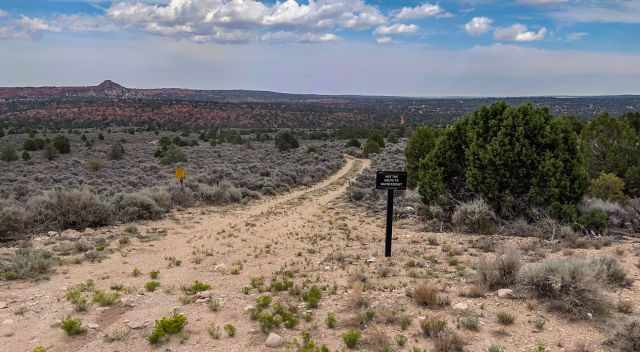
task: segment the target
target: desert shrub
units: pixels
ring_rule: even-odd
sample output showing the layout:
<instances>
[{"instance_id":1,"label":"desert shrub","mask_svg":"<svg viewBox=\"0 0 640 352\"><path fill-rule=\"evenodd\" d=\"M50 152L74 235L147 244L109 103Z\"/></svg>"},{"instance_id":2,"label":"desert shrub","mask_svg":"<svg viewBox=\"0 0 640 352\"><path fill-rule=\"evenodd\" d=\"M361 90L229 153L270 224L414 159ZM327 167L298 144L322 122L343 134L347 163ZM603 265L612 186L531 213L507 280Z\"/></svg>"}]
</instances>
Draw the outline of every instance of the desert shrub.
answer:
<instances>
[{"instance_id":1,"label":"desert shrub","mask_svg":"<svg viewBox=\"0 0 640 352\"><path fill-rule=\"evenodd\" d=\"M447 329L441 333L436 336L434 340L434 352L463 352L465 343L463 339L454 330Z\"/></svg>"},{"instance_id":2,"label":"desert shrub","mask_svg":"<svg viewBox=\"0 0 640 352\"><path fill-rule=\"evenodd\" d=\"M625 286L629 284L627 274L622 266L616 258L609 256L595 257L589 262L589 266L601 281L613 286Z\"/></svg>"},{"instance_id":3,"label":"desert shrub","mask_svg":"<svg viewBox=\"0 0 640 352\"><path fill-rule=\"evenodd\" d=\"M345 345L350 349L354 349L357 346L360 341L361 337L361 334L359 330L350 330L346 332L342 335L343 343L344 341Z\"/></svg>"},{"instance_id":4,"label":"desert shrub","mask_svg":"<svg viewBox=\"0 0 640 352\"><path fill-rule=\"evenodd\" d=\"M632 200L625 202L630 207L626 208L619 203L595 198L585 198L580 204L578 209L582 215L587 214L592 211L597 210L606 213L608 227L615 228L623 228L630 223L633 223L634 218ZM604 219L600 212L600 218Z\"/></svg>"},{"instance_id":5,"label":"desert shrub","mask_svg":"<svg viewBox=\"0 0 640 352\"><path fill-rule=\"evenodd\" d=\"M98 305L103 307L110 306L117 304L119 301L120 295L116 292L107 292L100 290L96 290L94 293L93 302L98 304Z\"/></svg>"},{"instance_id":6,"label":"desert shrub","mask_svg":"<svg viewBox=\"0 0 640 352\"><path fill-rule=\"evenodd\" d=\"M125 151L124 146L120 143L113 143L110 148L108 156L110 160L120 160L124 157L125 153Z\"/></svg>"},{"instance_id":7,"label":"desert shrub","mask_svg":"<svg viewBox=\"0 0 640 352\"><path fill-rule=\"evenodd\" d=\"M601 173L598 177L592 180L589 190L590 196L604 200L617 202L621 202L625 200L624 190L626 185L622 179L613 174L607 173Z\"/></svg>"},{"instance_id":8,"label":"desert shrub","mask_svg":"<svg viewBox=\"0 0 640 352\"><path fill-rule=\"evenodd\" d=\"M170 198L171 204L171 208L178 207L189 207L195 204L196 200L196 196L194 192L190 188L186 187L182 187L177 185L173 185L166 188Z\"/></svg>"},{"instance_id":9,"label":"desert shrub","mask_svg":"<svg viewBox=\"0 0 640 352\"><path fill-rule=\"evenodd\" d=\"M363 147L363 152L365 156L369 156L371 155L380 153L381 149L382 149L380 145L374 140L372 139L368 139Z\"/></svg>"},{"instance_id":10,"label":"desert shrub","mask_svg":"<svg viewBox=\"0 0 640 352\"><path fill-rule=\"evenodd\" d=\"M625 188L625 193L632 197L640 197L640 165L632 166L628 168L624 176Z\"/></svg>"},{"instance_id":11,"label":"desert shrub","mask_svg":"<svg viewBox=\"0 0 640 352\"><path fill-rule=\"evenodd\" d=\"M153 292L160 286L160 282L153 280L146 282L144 286L145 286L145 290L149 292Z\"/></svg>"},{"instance_id":12,"label":"desert shrub","mask_svg":"<svg viewBox=\"0 0 640 352\"><path fill-rule=\"evenodd\" d=\"M0 160L7 162L17 161L18 159L18 155L15 147L11 144L7 144L3 146L2 146L0 150Z\"/></svg>"},{"instance_id":13,"label":"desert shrub","mask_svg":"<svg viewBox=\"0 0 640 352\"><path fill-rule=\"evenodd\" d=\"M321 298L321 292L320 290L317 286L313 286L303 294L303 300L306 304L308 308L317 308Z\"/></svg>"},{"instance_id":14,"label":"desert shrub","mask_svg":"<svg viewBox=\"0 0 640 352\"><path fill-rule=\"evenodd\" d=\"M45 275L51 272L53 266L57 264L57 260L49 251L37 249L25 248L21 248L16 250L14 255L4 258L0 257L0 276L7 280L35 278Z\"/></svg>"},{"instance_id":15,"label":"desert shrub","mask_svg":"<svg viewBox=\"0 0 640 352\"><path fill-rule=\"evenodd\" d=\"M43 151L43 155L48 161L52 161L53 160L57 157L58 153L56 149L53 145L52 143L48 143L45 147Z\"/></svg>"},{"instance_id":16,"label":"desert shrub","mask_svg":"<svg viewBox=\"0 0 640 352\"><path fill-rule=\"evenodd\" d=\"M591 210L581 214L578 220L578 224L585 230L594 232L598 234L605 234L607 229L608 223L608 214L601 210L595 209L596 210Z\"/></svg>"},{"instance_id":17,"label":"desert shrub","mask_svg":"<svg viewBox=\"0 0 640 352\"><path fill-rule=\"evenodd\" d=\"M482 199L475 199L473 201L462 203L456 207L451 220L452 224L461 231L469 233L492 234L496 231L496 216L490 208L488 204Z\"/></svg>"},{"instance_id":18,"label":"desert shrub","mask_svg":"<svg viewBox=\"0 0 640 352\"><path fill-rule=\"evenodd\" d=\"M137 192L135 193L119 193L114 196L111 202L115 215L120 221L129 222L139 220L158 219L165 211L156 204L156 202L143 192Z\"/></svg>"},{"instance_id":19,"label":"desert shrub","mask_svg":"<svg viewBox=\"0 0 640 352\"><path fill-rule=\"evenodd\" d=\"M96 159L90 159L85 162L87 169L93 172L96 172L100 170L104 167L104 163L102 160Z\"/></svg>"},{"instance_id":20,"label":"desert shrub","mask_svg":"<svg viewBox=\"0 0 640 352\"><path fill-rule=\"evenodd\" d=\"M23 151L22 155L22 159L23 161L27 161L31 160L31 156L29 152L25 150L26 151Z\"/></svg>"},{"instance_id":21,"label":"desert shrub","mask_svg":"<svg viewBox=\"0 0 640 352\"><path fill-rule=\"evenodd\" d=\"M180 147L174 144L170 144L163 152L157 154L160 158L160 163L164 165L169 165L187 161L187 157Z\"/></svg>"},{"instance_id":22,"label":"desert shrub","mask_svg":"<svg viewBox=\"0 0 640 352\"><path fill-rule=\"evenodd\" d=\"M359 148L361 147L361 144L359 140L355 139L350 139L345 145L345 147L350 148L350 147Z\"/></svg>"},{"instance_id":23,"label":"desert shrub","mask_svg":"<svg viewBox=\"0 0 640 352\"><path fill-rule=\"evenodd\" d=\"M505 246L496 253L495 256L486 256L481 258L478 262L476 268L479 283L483 286L490 289L502 288L507 287L516 283L521 266L521 260L520 253L515 247Z\"/></svg>"},{"instance_id":24,"label":"desert shrub","mask_svg":"<svg viewBox=\"0 0 640 352\"><path fill-rule=\"evenodd\" d=\"M27 208L31 215L31 219L36 227L44 229L50 228L54 228L62 230L70 228L77 229L83 229L89 227L97 227L109 224L112 217L111 206L89 190L84 188L70 191L59 190L49 191L42 195L30 199L27 204Z\"/></svg>"},{"instance_id":25,"label":"desert shrub","mask_svg":"<svg viewBox=\"0 0 640 352\"><path fill-rule=\"evenodd\" d=\"M0 242L4 240L18 239L25 231L30 224L28 222L29 218L27 212L22 208L14 204L0 201Z\"/></svg>"},{"instance_id":26,"label":"desert shrub","mask_svg":"<svg viewBox=\"0 0 640 352\"><path fill-rule=\"evenodd\" d=\"M289 132L281 132L276 135L274 142L277 149L282 152L291 150L299 147L299 143L297 139Z\"/></svg>"},{"instance_id":27,"label":"desert shrub","mask_svg":"<svg viewBox=\"0 0 640 352\"><path fill-rule=\"evenodd\" d=\"M52 139L52 144L58 153L62 154L66 154L70 153L71 149L70 142L68 138L64 136L60 135L57 136Z\"/></svg>"},{"instance_id":28,"label":"desert shrub","mask_svg":"<svg viewBox=\"0 0 640 352\"><path fill-rule=\"evenodd\" d=\"M78 335L83 334L87 331L86 330L83 326L82 328L82 323L80 319L76 319L70 317L64 318L61 323L61 327L65 332L68 336L74 336Z\"/></svg>"},{"instance_id":29,"label":"desert shrub","mask_svg":"<svg viewBox=\"0 0 640 352\"><path fill-rule=\"evenodd\" d=\"M417 184L418 172L418 166L421 159L426 155L432 151L435 146L437 139L439 136L439 130L435 128L427 126L420 126L416 130L407 141L405 152L406 162L406 168L408 175L408 186L414 189Z\"/></svg>"},{"instance_id":30,"label":"desert shrub","mask_svg":"<svg viewBox=\"0 0 640 352\"><path fill-rule=\"evenodd\" d=\"M626 172L630 167L638 165L640 154L640 147L637 134L627 120L619 118L614 118L605 113L591 120L581 132L581 148L585 156L587 163L589 174L593 179L602 173L610 173L619 176L624 176Z\"/></svg>"},{"instance_id":31,"label":"desert shrub","mask_svg":"<svg viewBox=\"0 0 640 352\"><path fill-rule=\"evenodd\" d=\"M44 149L46 142L44 139L38 138L28 138L30 139L26 139L23 143L23 149L26 151L35 151Z\"/></svg>"},{"instance_id":32,"label":"desert shrub","mask_svg":"<svg viewBox=\"0 0 640 352\"><path fill-rule=\"evenodd\" d=\"M164 211L168 211L172 208L173 204L171 195L166 188L156 187L152 187L154 188L149 188L142 191L141 193L155 202L158 207Z\"/></svg>"},{"instance_id":33,"label":"desert shrub","mask_svg":"<svg viewBox=\"0 0 640 352\"><path fill-rule=\"evenodd\" d=\"M496 316L499 324L504 325L512 325L515 321L515 317L512 313L505 311L499 311Z\"/></svg>"},{"instance_id":34,"label":"desert shrub","mask_svg":"<svg viewBox=\"0 0 640 352\"><path fill-rule=\"evenodd\" d=\"M223 328L229 337L234 337L236 334L236 329L234 325L230 324L225 324Z\"/></svg>"},{"instance_id":35,"label":"desert shrub","mask_svg":"<svg viewBox=\"0 0 640 352\"><path fill-rule=\"evenodd\" d=\"M540 299L549 300L551 308L567 314L575 319L586 319L593 315L601 315L607 312L608 304L602 293L601 279L598 274L601 270L596 262L589 262L585 260L572 258L568 259L548 259L541 263L529 264L523 268L520 278L521 285Z\"/></svg>"},{"instance_id":36,"label":"desert shrub","mask_svg":"<svg viewBox=\"0 0 640 352\"><path fill-rule=\"evenodd\" d=\"M154 328L151 334L147 339L152 344L158 344L164 341L168 336L180 333L187 324L187 319L185 315L181 314L174 313L171 317L164 317L159 320L156 320L155 323Z\"/></svg>"},{"instance_id":37,"label":"desert shrub","mask_svg":"<svg viewBox=\"0 0 640 352\"><path fill-rule=\"evenodd\" d=\"M242 192L239 190L228 181L220 181L217 185L211 186L200 184L197 190L197 198L208 204L219 204L236 203L242 200Z\"/></svg>"},{"instance_id":38,"label":"desert shrub","mask_svg":"<svg viewBox=\"0 0 640 352\"><path fill-rule=\"evenodd\" d=\"M427 318L423 319L420 323L420 327L423 334L428 337L436 337L447 329L447 321L441 318L436 317L434 318Z\"/></svg>"},{"instance_id":39,"label":"desert shrub","mask_svg":"<svg viewBox=\"0 0 640 352\"><path fill-rule=\"evenodd\" d=\"M210 285L205 283L199 282L201 281L196 280L191 286L183 287L183 290L186 294L191 295L195 295L196 293L206 291L210 289Z\"/></svg>"},{"instance_id":40,"label":"desert shrub","mask_svg":"<svg viewBox=\"0 0 640 352\"><path fill-rule=\"evenodd\" d=\"M430 283L424 283L417 286L413 292L413 299L418 305L423 306L430 307L434 307L446 305L449 303L448 299L440 294L440 290L434 285Z\"/></svg>"},{"instance_id":41,"label":"desert shrub","mask_svg":"<svg viewBox=\"0 0 640 352\"><path fill-rule=\"evenodd\" d=\"M385 147L385 143L383 135L378 131L374 131L368 135L368 140L374 141L380 148L384 148Z\"/></svg>"},{"instance_id":42,"label":"desert shrub","mask_svg":"<svg viewBox=\"0 0 640 352\"><path fill-rule=\"evenodd\" d=\"M616 351L623 352L633 352L640 351L640 320L634 320L624 324L613 333L613 336L606 341L606 344L613 347Z\"/></svg>"},{"instance_id":43,"label":"desert shrub","mask_svg":"<svg viewBox=\"0 0 640 352\"><path fill-rule=\"evenodd\" d=\"M431 152L420 158L419 171L419 190L425 204L437 204L449 208L455 203L481 197L503 218L526 217L531 207L554 209L557 216L562 216L579 202L586 188L587 178L584 162L579 150L575 131L566 119L552 117L546 108L537 108L530 104L514 108L501 102L482 108L445 129Z\"/></svg>"}]
</instances>

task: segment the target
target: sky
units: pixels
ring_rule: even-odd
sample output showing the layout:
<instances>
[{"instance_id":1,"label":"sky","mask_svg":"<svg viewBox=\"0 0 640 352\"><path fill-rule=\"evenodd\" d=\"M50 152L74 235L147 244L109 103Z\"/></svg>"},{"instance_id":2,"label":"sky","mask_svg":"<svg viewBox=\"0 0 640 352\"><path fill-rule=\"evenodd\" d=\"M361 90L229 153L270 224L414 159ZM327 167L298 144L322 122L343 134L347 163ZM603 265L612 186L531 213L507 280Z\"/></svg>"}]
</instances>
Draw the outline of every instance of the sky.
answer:
<instances>
[{"instance_id":1,"label":"sky","mask_svg":"<svg viewBox=\"0 0 640 352\"><path fill-rule=\"evenodd\" d=\"M175 87L205 89L249 89L299 93L388 95L429 97L440 96L506 96L640 94L640 0L455 0L429 1L403 0L289 0L269 1L245 0L0 0L0 86L93 85L109 79L128 87L146 88Z\"/></svg>"}]
</instances>

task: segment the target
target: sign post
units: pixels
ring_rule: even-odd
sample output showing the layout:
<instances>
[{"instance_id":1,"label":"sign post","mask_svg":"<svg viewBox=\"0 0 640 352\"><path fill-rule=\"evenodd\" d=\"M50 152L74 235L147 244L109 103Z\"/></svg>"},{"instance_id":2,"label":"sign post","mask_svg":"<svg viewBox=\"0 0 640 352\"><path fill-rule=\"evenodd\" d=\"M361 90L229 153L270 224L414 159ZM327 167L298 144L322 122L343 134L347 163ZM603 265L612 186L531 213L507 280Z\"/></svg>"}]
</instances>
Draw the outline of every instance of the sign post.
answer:
<instances>
[{"instance_id":1,"label":"sign post","mask_svg":"<svg viewBox=\"0 0 640 352\"><path fill-rule=\"evenodd\" d=\"M183 183L186 176L186 172L184 168L180 166L177 166L175 174L176 178L180 184L182 187L183 185Z\"/></svg>"},{"instance_id":2,"label":"sign post","mask_svg":"<svg viewBox=\"0 0 640 352\"><path fill-rule=\"evenodd\" d=\"M391 257L392 235L393 211L394 195L394 190L406 190L407 186L407 173L402 171L378 171L376 174L376 189L387 190L387 212L386 227L385 250L385 257Z\"/></svg>"}]
</instances>

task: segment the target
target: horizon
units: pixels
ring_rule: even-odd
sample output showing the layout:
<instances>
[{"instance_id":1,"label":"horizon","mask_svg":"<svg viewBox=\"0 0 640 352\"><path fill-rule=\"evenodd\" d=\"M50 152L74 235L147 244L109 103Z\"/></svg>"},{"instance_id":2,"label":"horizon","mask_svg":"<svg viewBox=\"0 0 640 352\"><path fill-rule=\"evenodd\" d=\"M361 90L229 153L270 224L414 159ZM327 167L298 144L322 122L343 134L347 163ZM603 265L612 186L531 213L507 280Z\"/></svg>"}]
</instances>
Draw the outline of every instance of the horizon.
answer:
<instances>
[{"instance_id":1,"label":"horizon","mask_svg":"<svg viewBox=\"0 0 640 352\"><path fill-rule=\"evenodd\" d=\"M128 87L178 87L186 89L271 91L298 94L416 97L521 97L640 95L640 48L637 44L637 35L640 31L640 0L620 1L584 0L452 0L444 1L314 0L310 1L202 0L38 0L32 1L4 0L0 5L0 65L8 68L0 79L0 86L73 86L99 81L105 76Z\"/></svg>"}]
</instances>

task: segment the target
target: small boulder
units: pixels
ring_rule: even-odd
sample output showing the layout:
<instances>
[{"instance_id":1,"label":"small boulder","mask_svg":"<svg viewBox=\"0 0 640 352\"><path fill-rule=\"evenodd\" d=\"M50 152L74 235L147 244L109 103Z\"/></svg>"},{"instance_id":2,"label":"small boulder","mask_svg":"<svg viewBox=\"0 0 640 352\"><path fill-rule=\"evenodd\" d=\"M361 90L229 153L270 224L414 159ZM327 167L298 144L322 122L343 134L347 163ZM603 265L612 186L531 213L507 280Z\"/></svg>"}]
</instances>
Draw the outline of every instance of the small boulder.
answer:
<instances>
[{"instance_id":1,"label":"small boulder","mask_svg":"<svg viewBox=\"0 0 640 352\"><path fill-rule=\"evenodd\" d=\"M514 297L514 293L512 289L499 289L497 292L498 297L501 298L512 298Z\"/></svg>"},{"instance_id":2,"label":"small boulder","mask_svg":"<svg viewBox=\"0 0 640 352\"><path fill-rule=\"evenodd\" d=\"M270 333L267 338L265 345L270 348L277 348L283 345L284 341L284 339L280 336L274 333Z\"/></svg>"}]
</instances>

